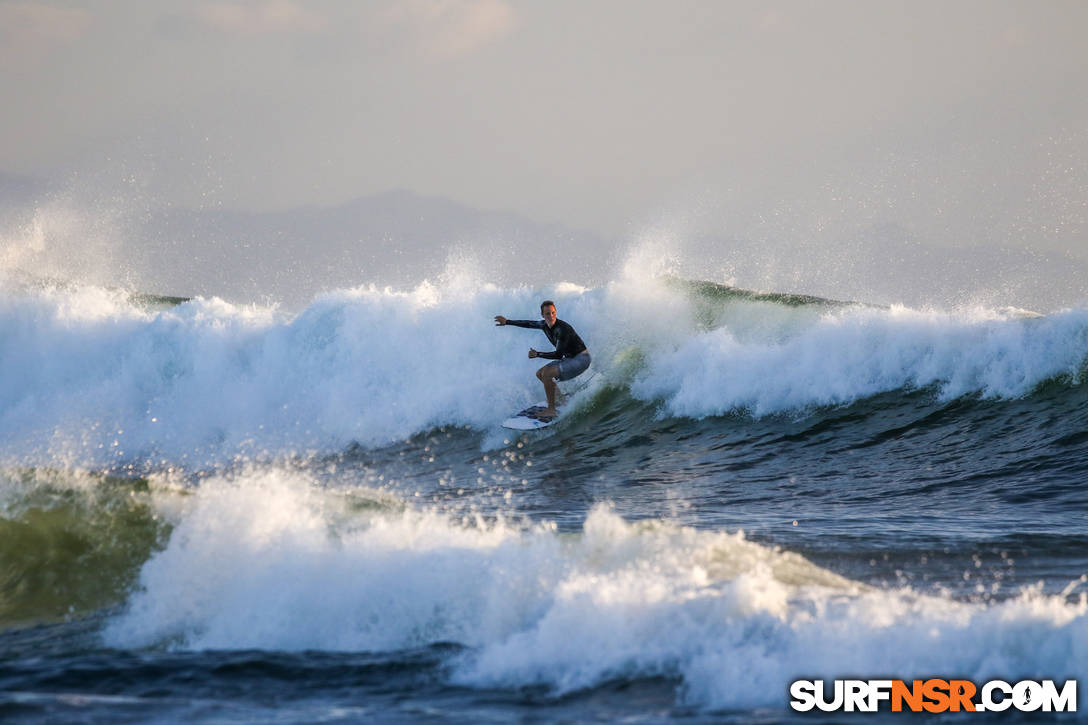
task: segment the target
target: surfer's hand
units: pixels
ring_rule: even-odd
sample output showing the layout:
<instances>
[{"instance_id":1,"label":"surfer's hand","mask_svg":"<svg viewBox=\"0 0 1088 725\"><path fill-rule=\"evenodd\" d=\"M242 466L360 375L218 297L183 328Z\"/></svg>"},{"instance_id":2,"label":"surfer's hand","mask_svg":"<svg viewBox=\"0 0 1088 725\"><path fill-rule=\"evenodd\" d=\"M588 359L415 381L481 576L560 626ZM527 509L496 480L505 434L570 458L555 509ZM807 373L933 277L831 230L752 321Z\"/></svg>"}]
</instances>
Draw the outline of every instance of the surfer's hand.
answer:
<instances>
[{"instance_id":1,"label":"surfer's hand","mask_svg":"<svg viewBox=\"0 0 1088 725\"><path fill-rule=\"evenodd\" d=\"M534 349L530 348L528 355L530 359L537 357L539 353Z\"/></svg>"},{"instance_id":2,"label":"surfer's hand","mask_svg":"<svg viewBox=\"0 0 1088 725\"><path fill-rule=\"evenodd\" d=\"M494 319L496 326L505 326L507 322L507 318L498 314Z\"/></svg>"}]
</instances>

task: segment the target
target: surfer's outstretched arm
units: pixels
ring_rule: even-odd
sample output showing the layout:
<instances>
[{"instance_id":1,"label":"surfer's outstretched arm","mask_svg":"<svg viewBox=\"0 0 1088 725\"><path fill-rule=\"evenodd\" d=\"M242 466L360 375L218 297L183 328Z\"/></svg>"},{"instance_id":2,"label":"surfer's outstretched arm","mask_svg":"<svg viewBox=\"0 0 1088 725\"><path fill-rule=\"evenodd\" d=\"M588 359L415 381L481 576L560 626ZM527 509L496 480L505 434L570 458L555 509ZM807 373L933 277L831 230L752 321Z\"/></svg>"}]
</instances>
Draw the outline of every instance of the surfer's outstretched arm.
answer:
<instances>
[{"instance_id":1,"label":"surfer's outstretched arm","mask_svg":"<svg viewBox=\"0 0 1088 725\"><path fill-rule=\"evenodd\" d=\"M494 318L496 326L503 326L507 325L532 329L545 329L545 323L541 320L513 320L499 315Z\"/></svg>"}]
</instances>

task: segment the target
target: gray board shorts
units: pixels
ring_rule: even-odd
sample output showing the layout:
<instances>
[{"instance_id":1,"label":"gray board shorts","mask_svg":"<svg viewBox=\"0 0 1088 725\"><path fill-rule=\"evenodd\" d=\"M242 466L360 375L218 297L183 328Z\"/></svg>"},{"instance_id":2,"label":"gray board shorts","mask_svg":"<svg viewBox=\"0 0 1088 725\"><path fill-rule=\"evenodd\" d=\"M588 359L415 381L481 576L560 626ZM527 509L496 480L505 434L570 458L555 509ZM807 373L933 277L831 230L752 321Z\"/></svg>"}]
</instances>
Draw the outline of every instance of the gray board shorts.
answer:
<instances>
[{"instance_id":1,"label":"gray board shorts","mask_svg":"<svg viewBox=\"0 0 1088 725\"><path fill-rule=\"evenodd\" d=\"M581 374L589 367L591 360L588 351L583 351L577 355L567 358L558 361L559 374L557 379L563 381L571 379Z\"/></svg>"}]
</instances>

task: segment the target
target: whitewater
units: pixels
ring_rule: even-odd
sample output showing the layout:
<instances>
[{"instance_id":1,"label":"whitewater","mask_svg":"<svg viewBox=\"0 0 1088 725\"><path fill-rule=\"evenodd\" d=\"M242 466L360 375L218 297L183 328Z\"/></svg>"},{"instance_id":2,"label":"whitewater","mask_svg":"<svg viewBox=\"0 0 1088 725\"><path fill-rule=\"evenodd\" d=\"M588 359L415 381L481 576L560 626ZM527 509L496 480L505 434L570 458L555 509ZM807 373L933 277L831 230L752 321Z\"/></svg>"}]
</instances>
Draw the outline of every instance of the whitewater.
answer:
<instances>
[{"instance_id":1,"label":"whitewater","mask_svg":"<svg viewBox=\"0 0 1088 725\"><path fill-rule=\"evenodd\" d=\"M935 387L938 397L1020 398L1051 379L1079 382L1088 356L1088 309L1073 309L1043 317L1026 311L974 309L947 312L752 295L721 286L642 276L625 278L597 290L564 283L551 290L502 289L466 276L402 291L367 286L324 294L299 313L200 298L166 309L134 303L127 292L92 287L47 289L5 295L1 303L5 374L0 386L2 454L12 461L60 456L98 467L143 460L178 463L198 452L214 457L338 451L350 444L384 445L446 425L488 431L497 419L540 397L530 382L536 365L524 359L524 349L540 342L529 335L491 330L493 314L514 310L528 316L545 294L555 298L564 314L591 338L601 385L624 388L636 400L659 407L659 415L699 419L731 413L798 415L814 407L847 404L885 392Z\"/></svg>"},{"instance_id":2,"label":"whitewater","mask_svg":"<svg viewBox=\"0 0 1088 725\"><path fill-rule=\"evenodd\" d=\"M677 276L637 258L600 286L503 287L478 269L451 269L439 279L403 289L367 285L324 292L300 310L206 298L166 298L115 288L0 277L0 709L5 720L279 722L522 719L771 722L802 718L788 710L788 685L797 678L1088 679L1088 669L1088 306L1048 312L982 306L924 309L748 290ZM530 319L548 297L593 353L593 379L573 382L562 421L547 431L519 435L498 426L503 417L541 398L527 350L544 342L538 332L494 327L494 315Z\"/></svg>"}]
</instances>

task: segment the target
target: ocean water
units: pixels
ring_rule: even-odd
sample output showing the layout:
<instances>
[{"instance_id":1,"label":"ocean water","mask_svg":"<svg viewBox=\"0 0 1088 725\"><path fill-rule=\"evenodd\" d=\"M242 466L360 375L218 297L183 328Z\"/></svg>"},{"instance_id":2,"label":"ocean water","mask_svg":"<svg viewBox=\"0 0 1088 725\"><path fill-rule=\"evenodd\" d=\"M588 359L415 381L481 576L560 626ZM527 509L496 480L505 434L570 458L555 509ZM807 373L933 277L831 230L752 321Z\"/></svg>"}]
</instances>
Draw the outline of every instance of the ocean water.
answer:
<instances>
[{"instance_id":1,"label":"ocean water","mask_svg":"<svg viewBox=\"0 0 1088 725\"><path fill-rule=\"evenodd\" d=\"M797 678L1088 679L1088 307L1038 314L1012 308L910 309L745 290L628 270L600 287L502 288L468 273L403 291L364 286L323 294L299 312L205 299L162 298L88 286L0 282L0 714L3 722L737 722L820 721L789 710L788 685ZM498 426L502 418L541 397L526 350L546 342L537 331L493 327L492 316L531 317L546 296L591 346L594 376L570 386L563 419L549 430L519 435Z\"/></svg>"}]
</instances>

